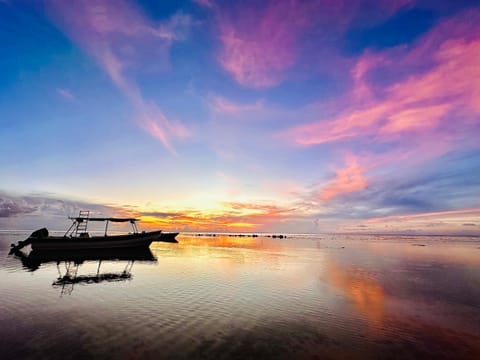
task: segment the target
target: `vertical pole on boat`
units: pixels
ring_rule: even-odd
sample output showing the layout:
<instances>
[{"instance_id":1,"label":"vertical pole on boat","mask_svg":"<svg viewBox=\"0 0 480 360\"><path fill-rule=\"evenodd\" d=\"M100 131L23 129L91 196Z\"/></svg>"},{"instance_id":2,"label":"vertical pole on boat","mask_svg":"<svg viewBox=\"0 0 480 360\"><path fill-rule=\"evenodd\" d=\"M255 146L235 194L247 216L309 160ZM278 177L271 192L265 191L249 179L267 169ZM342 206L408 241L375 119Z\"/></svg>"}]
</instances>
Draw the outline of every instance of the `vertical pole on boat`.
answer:
<instances>
[{"instance_id":1,"label":"vertical pole on boat","mask_svg":"<svg viewBox=\"0 0 480 360\"><path fill-rule=\"evenodd\" d=\"M136 225L135 220L131 220L130 222L131 222L134 233L135 234L139 233L138 232L138 229Z\"/></svg>"},{"instance_id":2,"label":"vertical pole on boat","mask_svg":"<svg viewBox=\"0 0 480 360\"><path fill-rule=\"evenodd\" d=\"M107 235L107 231L109 222L110 221L106 220L105 232L104 236L106 237Z\"/></svg>"}]
</instances>

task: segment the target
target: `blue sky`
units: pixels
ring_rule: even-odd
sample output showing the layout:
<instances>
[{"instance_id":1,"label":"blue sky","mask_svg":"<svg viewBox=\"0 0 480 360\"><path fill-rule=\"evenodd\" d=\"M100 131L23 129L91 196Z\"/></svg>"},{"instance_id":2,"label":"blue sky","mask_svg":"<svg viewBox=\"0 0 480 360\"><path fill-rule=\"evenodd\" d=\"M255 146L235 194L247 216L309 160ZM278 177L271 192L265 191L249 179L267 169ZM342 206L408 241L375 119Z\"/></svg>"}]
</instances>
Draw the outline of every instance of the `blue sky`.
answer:
<instances>
[{"instance_id":1,"label":"blue sky","mask_svg":"<svg viewBox=\"0 0 480 360\"><path fill-rule=\"evenodd\" d=\"M334 2L319 0L273 2L200 0L194 1L26 1L4 0L0 2L0 69L0 169L0 227L6 228L42 225L87 207L108 215L127 214L140 217L151 227L186 230L319 232L344 231L479 234L480 154L479 150L480 106L480 5L471 1L368 1Z\"/></svg>"}]
</instances>

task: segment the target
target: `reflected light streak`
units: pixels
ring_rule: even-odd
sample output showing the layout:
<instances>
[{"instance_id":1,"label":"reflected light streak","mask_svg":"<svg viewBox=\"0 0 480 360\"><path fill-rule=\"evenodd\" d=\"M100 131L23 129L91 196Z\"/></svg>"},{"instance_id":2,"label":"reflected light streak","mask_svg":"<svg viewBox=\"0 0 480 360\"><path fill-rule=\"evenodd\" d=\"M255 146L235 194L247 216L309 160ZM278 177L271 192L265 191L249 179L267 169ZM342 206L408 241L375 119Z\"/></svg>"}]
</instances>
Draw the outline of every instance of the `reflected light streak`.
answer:
<instances>
[{"instance_id":1,"label":"reflected light streak","mask_svg":"<svg viewBox=\"0 0 480 360\"><path fill-rule=\"evenodd\" d=\"M354 268L345 268L331 260L326 263L326 273L327 281L344 292L353 302L359 313L372 325L376 328L383 321L385 309L385 295L382 286L365 272L360 269Z\"/></svg>"}]
</instances>

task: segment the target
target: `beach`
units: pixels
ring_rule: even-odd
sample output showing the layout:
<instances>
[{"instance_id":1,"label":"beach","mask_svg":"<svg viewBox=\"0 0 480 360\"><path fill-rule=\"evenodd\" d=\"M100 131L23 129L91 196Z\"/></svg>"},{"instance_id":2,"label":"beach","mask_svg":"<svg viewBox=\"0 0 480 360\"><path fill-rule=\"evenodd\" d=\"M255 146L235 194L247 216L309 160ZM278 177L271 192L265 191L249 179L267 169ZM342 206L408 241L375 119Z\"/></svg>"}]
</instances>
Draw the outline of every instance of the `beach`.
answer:
<instances>
[{"instance_id":1,"label":"beach","mask_svg":"<svg viewBox=\"0 0 480 360\"><path fill-rule=\"evenodd\" d=\"M197 236L187 233L178 235L179 244L155 243L150 246L151 257L112 259L57 262L51 259L32 263L8 254L9 244L27 237L28 233L16 232L0 234L0 291L2 298L0 313L0 344L4 359L25 358L111 358L120 359L143 358L348 358L357 359L378 358L401 358L474 359L480 357L480 238L470 237L386 236L378 235L290 235L283 239L264 237ZM59 282L68 271L80 281Z\"/></svg>"}]
</instances>

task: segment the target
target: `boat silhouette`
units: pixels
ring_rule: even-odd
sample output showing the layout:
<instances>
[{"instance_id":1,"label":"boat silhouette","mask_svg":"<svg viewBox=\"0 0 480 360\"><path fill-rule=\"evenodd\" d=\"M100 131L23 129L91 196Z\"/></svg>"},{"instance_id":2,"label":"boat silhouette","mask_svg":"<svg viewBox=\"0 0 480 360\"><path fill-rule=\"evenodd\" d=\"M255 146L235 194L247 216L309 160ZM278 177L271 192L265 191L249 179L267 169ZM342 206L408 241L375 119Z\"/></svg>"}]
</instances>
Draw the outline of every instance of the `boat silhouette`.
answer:
<instances>
[{"instance_id":1,"label":"boat silhouette","mask_svg":"<svg viewBox=\"0 0 480 360\"><path fill-rule=\"evenodd\" d=\"M145 231L139 232L136 223L140 220L133 218L95 217L90 217L90 212L81 210L78 217L68 217L73 223L63 236L55 236L49 235L48 229L44 228L34 231L27 239L11 245L11 253L21 249L26 246L30 245L33 250L65 250L74 249L78 250L89 249L95 249L138 248L148 248L153 241L158 241L177 242L174 234L173 239L161 240L162 230L146 232ZM117 235L108 235L108 224L111 223L124 223L129 222L132 226L132 232L127 234ZM92 236L87 232L88 222L105 222L105 227L104 234L100 236Z\"/></svg>"}]
</instances>

